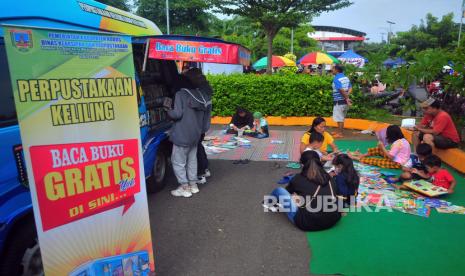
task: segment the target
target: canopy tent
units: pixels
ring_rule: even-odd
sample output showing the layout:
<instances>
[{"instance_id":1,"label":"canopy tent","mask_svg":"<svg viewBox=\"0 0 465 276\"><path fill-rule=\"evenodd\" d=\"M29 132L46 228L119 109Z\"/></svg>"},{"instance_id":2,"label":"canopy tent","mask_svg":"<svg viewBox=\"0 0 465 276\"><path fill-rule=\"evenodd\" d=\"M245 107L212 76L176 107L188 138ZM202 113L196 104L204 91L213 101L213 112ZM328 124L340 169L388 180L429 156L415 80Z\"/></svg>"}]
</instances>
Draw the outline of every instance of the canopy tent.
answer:
<instances>
[{"instance_id":1,"label":"canopy tent","mask_svg":"<svg viewBox=\"0 0 465 276\"><path fill-rule=\"evenodd\" d=\"M272 56L272 66L273 68L278 67L292 66L296 66L296 64L294 61L284 57L280 56ZM267 61L268 63L267 57L263 57L254 63L252 66L254 69L259 70L266 69L267 67Z\"/></svg>"},{"instance_id":2,"label":"canopy tent","mask_svg":"<svg viewBox=\"0 0 465 276\"><path fill-rule=\"evenodd\" d=\"M407 62L403 59L399 57L400 58L394 59L388 58L387 60L383 62L383 65L387 67L398 67L407 64Z\"/></svg>"},{"instance_id":3,"label":"canopy tent","mask_svg":"<svg viewBox=\"0 0 465 276\"><path fill-rule=\"evenodd\" d=\"M312 52L305 55L301 58L299 59L298 63L303 65L320 64L335 64L340 63L340 61L334 57L328 54L320 52Z\"/></svg>"},{"instance_id":4,"label":"canopy tent","mask_svg":"<svg viewBox=\"0 0 465 276\"><path fill-rule=\"evenodd\" d=\"M245 66L249 66L251 53L249 49L239 44L227 42L219 39L195 36L173 35L161 35L159 36L152 36L149 40L149 58L158 59L194 62L230 64L239 64Z\"/></svg>"},{"instance_id":5,"label":"canopy tent","mask_svg":"<svg viewBox=\"0 0 465 276\"><path fill-rule=\"evenodd\" d=\"M352 64L358 67L362 67L364 66L366 61L364 57L356 53L352 50L348 50L338 58L342 63L345 63Z\"/></svg>"}]
</instances>

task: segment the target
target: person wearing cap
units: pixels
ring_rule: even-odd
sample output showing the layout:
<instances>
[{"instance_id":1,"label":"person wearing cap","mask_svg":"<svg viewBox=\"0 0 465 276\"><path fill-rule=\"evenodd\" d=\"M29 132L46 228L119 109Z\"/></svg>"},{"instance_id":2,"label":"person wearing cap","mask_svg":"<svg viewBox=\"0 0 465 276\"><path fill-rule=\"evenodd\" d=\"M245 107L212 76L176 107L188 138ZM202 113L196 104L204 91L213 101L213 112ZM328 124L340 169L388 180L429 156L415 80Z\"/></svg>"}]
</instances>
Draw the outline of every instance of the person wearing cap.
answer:
<instances>
[{"instance_id":1,"label":"person wearing cap","mask_svg":"<svg viewBox=\"0 0 465 276\"><path fill-rule=\"evenodd\" d=\"M420 124L414 128L414 132L413 139L414 149L416 149L417 145L421 143L426 143L434 148L445 149L457 147L460 140L458 132L450 115L442 109L439 101L432 98L429 98L421 104L424 116Z\"/></svg>"},{"instance_id":2,"label":"person wearing cap","mask_svg":"<svg viewBox=\"0 0 465 276\"><path fill-rule=\"evenodd\" d=\"M264 118L261 112L254 112L253 117L254 117L253 128L249 131L245 131L245 135L251 136L259 139L268 138L269 136L269 129L267 120Z\"/></svg>"},{"instance_id":3,"label":"person wearing cap","mask_svg":"<svg viewBox=\"0 0 465 276\"><path fill-rule=\"evenodd\" d=\"M338 131L333 133L332 133L334 138L339 138L343 137L344 122L348 110L352 103L349 97L352 91L352 86L348 77L345 76L343 72L343 67L337 64L333 69L333 74L335 74L332 85L333 89L333 119L338 125Z\"/></svg>"}]
</instances>

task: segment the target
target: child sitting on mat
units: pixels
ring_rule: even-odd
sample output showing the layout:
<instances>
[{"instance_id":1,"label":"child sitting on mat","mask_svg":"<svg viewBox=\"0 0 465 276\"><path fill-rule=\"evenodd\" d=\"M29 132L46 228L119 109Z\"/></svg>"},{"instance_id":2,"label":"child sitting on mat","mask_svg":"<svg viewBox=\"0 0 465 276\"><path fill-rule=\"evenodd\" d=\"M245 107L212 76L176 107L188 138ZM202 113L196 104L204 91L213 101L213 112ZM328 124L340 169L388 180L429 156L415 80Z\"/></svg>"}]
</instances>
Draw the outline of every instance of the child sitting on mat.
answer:
<instances>
[{"instance_id":1,"label":"child sitting on mat","mask_svg":"<svg viewBox=\"0 0 465 276\"><path fill-rule=\"evenodd\" d=\"M305 148L302 153L302 154L306 151L307 151L311 150L316 152L320 157L321 161L331 161L334 157L334 153L328 154L324 154L320 151L321 147L322 146L324 141L324 135L318 132L312 132L309 139L309 143Z\"/></svg>"},{"instance_id":2,"label":"child sitting on mat","mask_svg":"<svg viewBox=\"0 0 465 276\"><path fill-rule=\"evenodd\" d=\"M274 189L270 195L265 197L262 205L267 209L273 211L281 210L296 227L304 231L318 231L330 228L336 224L341 218L341 214L336 205L336 209L331 207L327 210L324 208L325 204L337 204L337 190L333 180L324 170L318 154L314 151L309 150L303 153L301 159L306 162L301 172L291 179L289 184L285 188L281 187Z\"/></svg>"},{"instance_id":3,"label":"child sitting on mat","mask_svg":"<svg viewBox=\"0 0 465 276\"><path fill-rule=\"evenodd\" d=\"M355 204L356 196L358 192L359 182L360 184L360 178L357 172L354 167L353 160L346 154L338 154L331 163L335 166L334 177L339 196L343 197L344 207L348 207Z\"/></svg>"},{"instance_id":4,"label":"child sitting on mat","mask_svg":"<svg viewBox=\"0 0 465 276\"><path fill-rule=\"evenodd\" d=\"M391 146L390 150L387 150L385 145L380 141L378 142L378 146L373 148L369 148L367 154L360 154L358 151L351 154L349 152L349 157L355 160L357 160L363 163L376 166L383 168L399 169L403 167L411 167L411 158L410 160L411 151L410 144L405 138L399 126L395 125L390 125L386 131L386 140ZM373 156L381 156L382 158L371 157Z\"/></svg>"},{"instance_id":5,"label":"child sitting on mat","mask_svg":"<svg viewBox=\"0 0 465 276\"><path fill-rule=\"evenodd\" d=\"M411 157L412 164L412 168L408 168L404 167L403 172L400 176L400 180L403 181L425 179L429 179L429 175L425 166L423 163L426 158L432 155L432 148L429 144L423 143L417 146L416 150L416 154L412 154Z\"/></svg>"},{"instance_id":6,"label":"child sitting on mat","mask_svg":"<svg viewBox=\"0 0 465 276\"><path fill-rule=\"evenodd\" d=\"M241 137L244 131L252 128L253 126L253 116L251 112L242 107L237 107L236 112L233 116L230 123L229 127L226 129L226 133L231 134L239 134Z\"/></svg>"},{"instance_id":7,"label":"child sitting on mat","mask_svg":"<svg viewBox=\"0 0 465 276\"><path fill-rule=\"evenodd\" d=\"M257 138L258 139L268 138L269 136L269 128L267 120L263 117L262 113L256 111L253 115L254 120L253 124L253 128L249 131L247 129L244 133L245 135Z\"/></svg>"},{"instance_id":8,"label":"child sitting on mat","mask_svg":"<svg viewBox=\"0 0 465 276\"><path fill-rule=\"evenodd\" d=\"M323 135L324 139L321 147L319 150L325 155L328 151L328 146L331 148L332 152L337 152L338 150L335 144L334 145L334 140L332 136L326 131L326 122L324 118L320 117L316 117L313 121L311 126L309 130L303 134L302 138L301 139L300 150L301 154L309 144L310 136L313 132L317 132Z\"/></svg>"},{"instance_id":9,"label":"child sitting on mat","mask_svg":"<svg viewBox=\"0 0 465 276\"><path fill-rule=\"evenodd\" d=\"M453 193L456 185L456 181L449 171L440 167L443 165L441 159L435 155L431 155L425 159L424 163L427 170L429 174L432 184L438 186L442 187L448 190L448 193Z\"/></svg>"}]
</instances>

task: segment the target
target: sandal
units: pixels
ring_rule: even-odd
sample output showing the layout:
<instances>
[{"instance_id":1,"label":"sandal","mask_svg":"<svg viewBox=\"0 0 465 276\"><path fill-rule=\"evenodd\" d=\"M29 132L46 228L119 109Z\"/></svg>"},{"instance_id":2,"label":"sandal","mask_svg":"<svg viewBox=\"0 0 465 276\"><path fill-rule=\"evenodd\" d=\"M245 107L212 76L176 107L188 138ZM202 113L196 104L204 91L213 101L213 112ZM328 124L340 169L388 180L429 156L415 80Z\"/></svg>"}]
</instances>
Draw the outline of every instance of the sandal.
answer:
<instances>
[{"instance_id":1,"label":"sandal","mask_svg":"<svg viewBox=\"0 0 465 276\"><path fill-rule=\"evenodd\" d=\"M280 179L277 183L282 185L285 184L289 183L294 176L295 175L291 175L287 176L283 176L282 179Z\"/></svg>"},{"instance_id":2,"label":"sandal","mask_svg":"<svg viewBox=\"0 0 465 276\"><path fill-rule=\"evenodd\" d=\"M287 168L296 169L300 169L301 167L300 163L294 162L289 162L286 166Z\"/></svg>"},{"instance_id":3,"label":"sandal","mask_svg":"<svg viewBox=\"0 0 465 276\"><path fill-rule=\"evenodd\" d=\"M332 135L334 139L335 138L344 138L344 135L339 133L336 133Z\"/></svg>"}]
</instances>

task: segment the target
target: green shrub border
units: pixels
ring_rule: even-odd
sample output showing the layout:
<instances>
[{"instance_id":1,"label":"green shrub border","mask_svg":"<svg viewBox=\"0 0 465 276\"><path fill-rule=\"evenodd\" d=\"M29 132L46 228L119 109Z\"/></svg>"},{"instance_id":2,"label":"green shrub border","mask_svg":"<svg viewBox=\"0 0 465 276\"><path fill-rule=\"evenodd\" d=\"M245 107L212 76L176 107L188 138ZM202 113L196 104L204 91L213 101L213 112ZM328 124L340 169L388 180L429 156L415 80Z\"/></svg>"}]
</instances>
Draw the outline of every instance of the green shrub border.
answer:
<instances>
[{"instance_id":1,"label":"green shrub border","mask_svg":"<svg viewBox=\"0 0 465 276\"><path fill-rule=\"evenodd\" d=\"M213 100L213 116L229 116L233 115L237 106L242 106L253 112L259 111L268 116L331 116L333 107L332 88L332 76L313 76L300 74L272 75L234 74L232 75L208 75L207 78L214 91ZM365 118L371 114L374 107L370 103L362 94L358 88L355 86L351 98L354 104L349 110L349 117L356 118Z\"/></svg>"}]
</instances>

